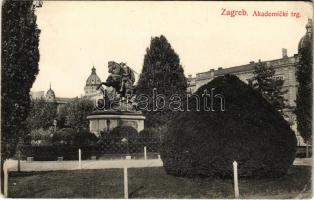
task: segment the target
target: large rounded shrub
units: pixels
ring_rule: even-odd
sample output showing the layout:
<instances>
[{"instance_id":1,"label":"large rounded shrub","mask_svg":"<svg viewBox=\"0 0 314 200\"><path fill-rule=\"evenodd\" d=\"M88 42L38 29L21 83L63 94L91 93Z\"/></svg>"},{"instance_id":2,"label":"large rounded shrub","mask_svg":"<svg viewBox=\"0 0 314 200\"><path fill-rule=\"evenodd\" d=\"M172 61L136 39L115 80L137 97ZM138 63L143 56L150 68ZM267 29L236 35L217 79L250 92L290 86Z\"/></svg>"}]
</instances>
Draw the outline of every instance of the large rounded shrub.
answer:
<instances>
[{"instance_id":1,"label":"large rounded shrub","mask_svg":"<svg viewBox=\"0 0 314 200\"><path fill-rule=\"evenodd\" d=\"M232 163L234 160L238 162L238 168L239 176L246 177L275 177L280 176L286 173L289 167L293 162L296 149L296 138L288 123L284 119L279 112L274 109L260 94L241 81L235 76L231 75L227 75L216 78L207 84L199 88L195 94L200 97L200 111L197 111L195 96L190 98L188 102L190 111L180 113L168 126L168 132L165 138L161 153L161 157L163 161L165 169L167 173L179 176L207 176L232 177ZM214 95L220 94L224 96L225 102L225 110L221 111L221 102L217 95L213 100L213 107L215 111L205 111L204 106L205 102L210 108L211 99L206 103L202 95L206 89L209 94L214 88Z\"/></svg>"}]
</instances>

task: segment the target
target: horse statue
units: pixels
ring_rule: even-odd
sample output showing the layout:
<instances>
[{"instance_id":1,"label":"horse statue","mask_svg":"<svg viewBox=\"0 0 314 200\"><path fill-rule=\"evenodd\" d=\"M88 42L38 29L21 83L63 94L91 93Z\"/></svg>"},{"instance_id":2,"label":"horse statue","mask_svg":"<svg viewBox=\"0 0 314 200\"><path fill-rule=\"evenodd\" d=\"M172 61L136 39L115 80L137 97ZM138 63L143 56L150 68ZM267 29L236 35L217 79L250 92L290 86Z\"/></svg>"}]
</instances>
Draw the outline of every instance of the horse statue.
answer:
<instances>
[{"instance_id":1,"label":"horse statue","mask_svg":"<svg viewBox=\"0 0 314 200\"><path fill-rule=\"evenodd\" d=\"M124 63L117 63L113 61L109 61L108 64L108 69L109 75L106 81L98 85L97 89L98 89L103 85L107 86L108 87L113 87L116 93L117 93L121 96L119 97L125 98L128 96L133 96L134 87L133 85L135 81L134 71L128 66Z\"/></svg>"}]
</instances>

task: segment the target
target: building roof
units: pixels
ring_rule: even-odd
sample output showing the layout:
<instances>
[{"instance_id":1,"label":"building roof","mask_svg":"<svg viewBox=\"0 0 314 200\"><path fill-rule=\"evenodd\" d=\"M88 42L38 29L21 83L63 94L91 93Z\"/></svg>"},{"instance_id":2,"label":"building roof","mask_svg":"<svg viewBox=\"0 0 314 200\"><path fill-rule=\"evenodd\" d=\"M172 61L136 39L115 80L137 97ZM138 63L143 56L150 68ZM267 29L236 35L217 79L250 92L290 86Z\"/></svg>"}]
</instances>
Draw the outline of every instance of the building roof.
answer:
<instances>
[{"instance_id":1,"label":"building roof","mask_svg":"<svg viewBox=\"0 0 314 200\"><path fill-rule=\"evenodd\" d=\"M53 100L55 99L55 92L52 90L51 85L51 83L49 89L46 93L46 99Z\"/></svg>"},{"instance_id":2,"label":"building roof","mask_svg":"<svg viewBox=\"0 0 314 200\"><path fill-rule=\"evenodd\" d=\"M75 98L58 97L55 98L55 99L57 103L62 104L68 103Z\"/></svg>"},{"instance_id":3,"label":"building roof","mask_svg":"<svg viewBox=\"0 0 314 200\"><path fill-rule=\"evenodd\" d=\"M96 70L94 66L93 65L92 71L89 77L87 78L86 82L86 86L99 85L101 82L101 80L96 73Z\"/></svg>"},{"instance_id":4,"label":"building roof","mask_svg":"<svg viewBox=\"0 0 314 200\"><path fill-rule=\"evenodd\" d=\"M251 63L253 64L249 64L237 66L228 68L224 68L218 69L214 71L215 76L220 75L232 73L236 73L240 72L249 71L254 69L254 64L256 63Z\"/></svg>"},{"instance_id":5,"label":"building roof","mask_svg":"<svg viewBox=\"0 0 314 200\"><path fill-rule=\"evenodd\" d=\"M226 68L219 68L215 70L212 70L213 73L214 71L214 76L218 76L226 74L234 74L244 72L253 71L255 66L256 62L251 62L248 64L242 65ZM281 67L278 64L278 62L285 61L284 63L288 62L296 62L294 61L295 57L293 56L289 57L288 57L271 60L265 61L260 61L263 63L269 63L274 67ZM207 78L211 76L211 71L207 71L207 72L198 73L196 77L198 79Z\"/></svg>"}]
</instances>

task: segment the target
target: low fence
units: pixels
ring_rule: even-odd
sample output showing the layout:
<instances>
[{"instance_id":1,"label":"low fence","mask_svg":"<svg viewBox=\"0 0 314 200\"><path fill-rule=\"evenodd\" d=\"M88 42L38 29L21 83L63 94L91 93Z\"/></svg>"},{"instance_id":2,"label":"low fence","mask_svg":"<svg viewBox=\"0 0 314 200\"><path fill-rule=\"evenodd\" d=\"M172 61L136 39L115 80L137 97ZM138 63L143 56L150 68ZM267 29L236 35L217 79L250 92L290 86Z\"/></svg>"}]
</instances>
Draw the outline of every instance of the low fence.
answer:
<instances>
[{"instance_id":1,"label":"low fence","mask_svg":"<svg viewBox=\"0 0 314 200\"><path fill-rule=\"evenodd\" d=\"M82 153L82 159L117 159L129 155L133 156L135 158L139 158L143 157L144 147L146 147L146 151L149 157L157 157L161 143L159 138L155 138L151 137L147 138L130 138L126 140L120 137L112 137L110 138L106 138L99 140L96 144L90 145L79 146L61 145L37 146L31 145L24 145L20 147L21 153L21 159L25 159L28 157L33 157L34 160L39 161L50 161L57 160L62 157L62 160L78 160L78 149L81 149Z\"/></svg>"}]
</instances>

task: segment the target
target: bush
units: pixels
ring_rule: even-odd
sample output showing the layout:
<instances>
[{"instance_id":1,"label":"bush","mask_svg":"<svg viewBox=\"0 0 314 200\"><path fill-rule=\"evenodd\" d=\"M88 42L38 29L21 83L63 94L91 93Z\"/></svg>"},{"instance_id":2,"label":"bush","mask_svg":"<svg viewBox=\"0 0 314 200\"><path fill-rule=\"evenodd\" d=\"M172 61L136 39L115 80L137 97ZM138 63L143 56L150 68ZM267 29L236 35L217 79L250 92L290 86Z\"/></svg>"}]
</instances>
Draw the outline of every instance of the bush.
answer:
<instances>
[{"instance_id":1,"label":"bush","mask_svg":"<svg viewBox=\"0 0 314 200\"><path fill-rule=\"evenodd\" d=\"M118 126L114 128L109 134L109 135L117 137L129 138L133 138L138 137L139 134L138 133L136 129L131 126Z\"/></svg>"},{"instance_id":2,"label":"bush","mask_svg":"<svg viewBox=\"0 0 314 200\"><path fill-rule=\"evenodd\" d=\"M53 137L52 139L54 144L73 144L74 139L76 132L71 128L63 128L53 133Z\"/></svg>"},{"instance_id":3,"label":"bush","mask_svg":"<svg viewBox=\"0 0 314 200\"><path fill-rule=\"evenodd\" d=\"M56 145L45 146L41 146L25 145L21 147L22 159L26 159L26 157L34 157L35 162L36 161L53 161L57 160L58 157L63 157L64 160L78 160L78 149L81 148L82 152L82 159L90 159L90 157L96 155L94 146L80 146L82 147L59 144L54 144Z\"/></svg>"},{"instance_id":4,"label":"bush","mask_svg":"<svg viewBox=\"0 0 314 200\"><path fill-rule=\"evenodd\" d=\"M33 145L51 145L52 143L52 132L49 130L45 130L42 128L38 128L40 129L35 129L31 131L30 136L30 143Z\"/></svg>"},{"instance_id":5,"label":"bush","mask_svg":"<svg viewBox=\"0 0 314 200\"><path fill-rule=\"evenodd\" d=\"M75 133L74 138L74 142L73 140L74 145L80 146L91 145L95 144L98 140L98 139L95 134L89 132L89 131L82 129L80 129Z\"/></svg>"},{"instance_id":6,"label":"bush","mask_svg":"<svg viewBox=\"0 0 314 200\"><path fill-rule=\"evenodd\" d=\"M165 137L161 153L161 157L163 161L166 172L173 175L182 176L207 176L232 177L232 163L235 159L238 163L238 168L239 176L246 177L277 177L286 173L289 167L293 162L296 150L296 138L288 123L283 118L262 96L240 80L235 76L231 75L227 75L222 77L218 77L200 88L196 93L200 97L200 111L196 111L195 98L189 98L189 104L190 112L182 112L168 125L168 133ZM202 96L204 90L210 91L215 88L214 93L223 95L225 99L225 111L219 111L221 105L219 99L214 99L214 111L204 111L204 100Z\"/></svg>"},{"instance_id":7,"label":"bush","mask_svg":"<svg viewBox=\"0 0 314 200\"><path fill-rule=\"evenodd\" d=\"M165 134L166 126L164 125L165 126L161 126L157 128L150 127L152 128L146 128L143 130L139 132L139 136L141 137L145 137L158 138L159 140L163 138Z\"/></svg>"}]
</instances>

